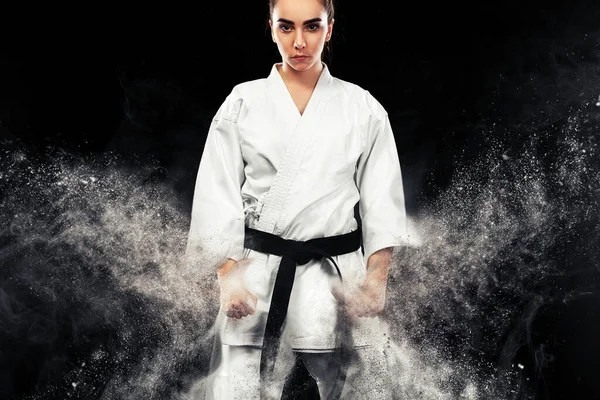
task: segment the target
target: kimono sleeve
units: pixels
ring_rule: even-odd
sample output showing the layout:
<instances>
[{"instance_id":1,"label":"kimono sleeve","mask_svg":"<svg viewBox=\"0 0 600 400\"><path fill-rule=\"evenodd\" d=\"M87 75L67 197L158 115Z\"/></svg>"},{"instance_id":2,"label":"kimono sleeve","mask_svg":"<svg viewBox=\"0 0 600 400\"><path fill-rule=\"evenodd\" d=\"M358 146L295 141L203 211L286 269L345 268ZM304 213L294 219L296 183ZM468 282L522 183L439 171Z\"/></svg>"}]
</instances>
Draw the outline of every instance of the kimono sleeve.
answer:
<instances>
[{"instance_id":1,"label":"kimono sleeve","mask_svg":"<svg viewBox=\"0 0 600 400\"><path fill-rule=\"evenodd\" d=\"M244 238L244 216L241 189L245 179L243 159L240 144L240 139L237 121L242 101L230 94L217 112L211 123L200 162L195 185L186 254L188 265L192 268L215 268L228 258L236 260L242 259Z\"/></svg>"},{"instance_id":2,"label":"kimono sleeve","mask_svg":"<svg viewBox=\"0 0 600 400\"><path fill-rule=\"evenodd\" d=\"M387 114L379 104L373 99L378 106L379 112L371 114L369 120L364 151L358 161L356 173L356 183L360 193L359 210L361 214L365 265L367 265L370 255L383 248L408 245L406 212L400 163L390 122Z\"/></svg>"}]
</instances>

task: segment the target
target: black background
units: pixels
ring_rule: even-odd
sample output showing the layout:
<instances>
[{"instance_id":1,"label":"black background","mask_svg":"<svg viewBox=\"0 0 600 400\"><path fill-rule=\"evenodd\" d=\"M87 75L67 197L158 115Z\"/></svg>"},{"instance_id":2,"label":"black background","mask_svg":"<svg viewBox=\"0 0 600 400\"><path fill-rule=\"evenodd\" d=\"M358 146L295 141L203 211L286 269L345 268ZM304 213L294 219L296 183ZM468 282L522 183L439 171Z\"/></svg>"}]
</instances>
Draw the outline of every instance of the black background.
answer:
<instances>
[{"instance_id":1,"label":"black background","mask_svg":"<svg viewBox=\"0 0 600 400\"><path fill-rule=\"evenodd\" d=\"M186 207L190 205L196 171L210 119L235 83L265 77L280 58L267 30L267 4L247 2L196 3L182 10L149 10L79 13L31 21L13 33L17 49L0 52L0 128L4 144L18 142L39 154L58 148L68 152L86 154L108 151L157 159L164 168L164 179L175 187ZM577 80L581 65L598 65L600 34L599 2L541 2L491 1L474 4L373 2L342 2L336 9L332 59L327 61L332 75L367 88L389 112L403 168L408 211L414 215L448 185L460 154L462 163L480 155L487 140L478 127L494 123L508 127L562 124L571 107L599 97L599 68L586 85ZM557 310L538 334L555 336L557 344L554 367L545 371L536 398L587 399L600 398L597 376L600 332L598 317L600 298L595 293L571 304L568 313ZM514 142L527 140L528 130L515 131ZM28 390L20 385L11 395L24 395ZM580 278L589 283L596 275Z\"/></svg>"}]
</instances>

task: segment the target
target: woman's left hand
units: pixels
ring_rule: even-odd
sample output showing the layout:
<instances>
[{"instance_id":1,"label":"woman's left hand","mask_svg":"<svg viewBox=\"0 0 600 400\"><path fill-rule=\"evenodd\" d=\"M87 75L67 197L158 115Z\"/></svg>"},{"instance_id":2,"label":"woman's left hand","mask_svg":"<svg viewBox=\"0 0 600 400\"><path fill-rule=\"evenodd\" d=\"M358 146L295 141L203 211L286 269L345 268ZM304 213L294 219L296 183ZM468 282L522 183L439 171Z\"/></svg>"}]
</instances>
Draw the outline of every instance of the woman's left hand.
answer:
<instances>
[{"instance_id":1,"label":"woman's left hand","mask_svg":"<svg viewBox=\"0 0 600 400\"><path fill-rule=\"evenodd\" d=\"M340 304L344 305L348 314L352 317L373 317L379 314L384 308L386 292L388 269L392 253L392 248L386 248L374 253L369 258L367 273L364 282L353 290L346 290L339 285L333 287L331 291Z\"/></svg>"},{"instance_id":2,"label":"woman's left hand","mask_svg":"<svg viewBox=\"0 0 600 400\"><path fill-rule=\"evenodd\" d=\"M365 280L357 289L350 291L345 291L334 288L333 293L337 300L344 305L348 314L352 317L373 317L379 314L383 309L385 301L386 283L376 279L371 279L367 276Z\"/></svg>"}]
</instances>

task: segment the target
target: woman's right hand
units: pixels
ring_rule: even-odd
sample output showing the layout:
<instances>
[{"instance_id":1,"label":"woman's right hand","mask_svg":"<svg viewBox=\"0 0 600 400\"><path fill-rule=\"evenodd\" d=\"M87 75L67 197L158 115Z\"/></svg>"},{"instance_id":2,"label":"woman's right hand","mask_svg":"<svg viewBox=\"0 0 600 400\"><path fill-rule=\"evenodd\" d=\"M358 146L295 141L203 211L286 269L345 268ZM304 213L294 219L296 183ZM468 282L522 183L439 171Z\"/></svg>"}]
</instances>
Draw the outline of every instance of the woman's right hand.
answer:
<instances>
[{"instance_id":1,"label":"woman's right hand","mask_svg":"<svg viewBox=\"0 0 600 400\"><path fill-rule=\"evenodd\" d=\"M219 268L218 275L220 294L221 307L225 314L230 318L239 319L255 313L257 302L257 297L246 289L240 269L239 262L229 259Z\"/></svg>"}]
</instances>

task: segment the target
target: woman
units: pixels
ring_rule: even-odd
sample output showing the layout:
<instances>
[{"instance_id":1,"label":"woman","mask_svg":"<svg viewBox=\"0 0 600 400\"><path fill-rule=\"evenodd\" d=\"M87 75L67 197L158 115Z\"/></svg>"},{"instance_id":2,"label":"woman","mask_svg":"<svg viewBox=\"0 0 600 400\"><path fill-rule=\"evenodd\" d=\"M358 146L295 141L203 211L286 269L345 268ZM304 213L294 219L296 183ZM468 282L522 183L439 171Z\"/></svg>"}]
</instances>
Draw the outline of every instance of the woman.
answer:
<instances>
[{"instance_id":1,"label":"woman","mask_svg":"<svg viewBox=\"0 0 600 400\"><path fill-rule=\"evenodd\" d=\"M218 339L206 398L229 399L280 398L285 377L293 363L293 355L299 355L318 385L321 398L391 398L383 350L386 337L377 317L384 304L387 274L393 247L406 245L406 223L401 173L394 139L386 111L368 91L331 76L321 57L325 43L331 39L335 18L332 0L270 0L270 22L272 37L283 59L273 66L269 77L236 85L219 109L211 125L199 168L194 197L188 251L198 266L212 266L217 272L221 294L221 312L217 321ZM353 215L358 201L362 225Z\"/></svg>"}]
</instances>

